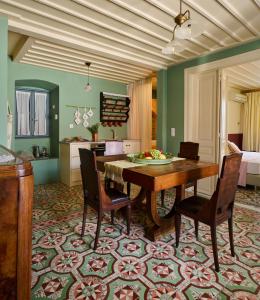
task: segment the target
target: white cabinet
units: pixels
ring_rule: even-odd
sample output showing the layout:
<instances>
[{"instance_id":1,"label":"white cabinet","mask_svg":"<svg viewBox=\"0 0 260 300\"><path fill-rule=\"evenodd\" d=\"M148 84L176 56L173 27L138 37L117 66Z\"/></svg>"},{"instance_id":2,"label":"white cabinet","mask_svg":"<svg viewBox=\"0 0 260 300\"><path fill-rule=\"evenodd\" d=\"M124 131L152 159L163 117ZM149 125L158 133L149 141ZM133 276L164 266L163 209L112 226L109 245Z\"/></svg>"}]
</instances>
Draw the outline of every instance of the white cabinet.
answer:
<instances>
[{"instance_id":1,"label":"white cabinet","mask_svg":"<svg viewBox=\"0 0 260 300\"><path fill-rule=\"evenodd\" d=\"M81 184L80 160L79 153L79 148L83 148L90 149L90 143L88 142L76 142L74 143L61 143L60 150L60 178L61 182L71 187L72 186Z\"/></svg>"},{"instance_id":2,"label":"white cabinet","mask_svg":"<svg viewBox=\"0 0 260 300\"><path fill-rule=\"evenodd\" d=\"M140 152L140 140L123 140L123 152L124 154L135 153Z\"/></svg>"}]
</instances>

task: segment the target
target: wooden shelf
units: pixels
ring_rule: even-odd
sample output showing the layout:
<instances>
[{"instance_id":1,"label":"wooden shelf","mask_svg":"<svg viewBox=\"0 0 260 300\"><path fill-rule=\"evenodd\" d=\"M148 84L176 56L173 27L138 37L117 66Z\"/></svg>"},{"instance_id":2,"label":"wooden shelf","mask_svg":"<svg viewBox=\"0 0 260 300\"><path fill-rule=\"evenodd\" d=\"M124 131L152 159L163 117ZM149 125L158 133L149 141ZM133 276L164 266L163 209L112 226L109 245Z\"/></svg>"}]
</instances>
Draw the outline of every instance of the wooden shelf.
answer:
<instances>
[{"instance_id":1,"label":"wooden shelf","mask_svg":"<svg viewBox=\"0 0 260 300\"><path fill-rule=\"evenodd\" d=\"M121 126L121 123L126 123L128 119L129 115L128 114L130 109L129 107L130 103L130 99L129 97L125 95L114 94L102 92L100 94L100 122L101 120L103 126L117 126L117 125Z\"/></svg>"}]
</instances>

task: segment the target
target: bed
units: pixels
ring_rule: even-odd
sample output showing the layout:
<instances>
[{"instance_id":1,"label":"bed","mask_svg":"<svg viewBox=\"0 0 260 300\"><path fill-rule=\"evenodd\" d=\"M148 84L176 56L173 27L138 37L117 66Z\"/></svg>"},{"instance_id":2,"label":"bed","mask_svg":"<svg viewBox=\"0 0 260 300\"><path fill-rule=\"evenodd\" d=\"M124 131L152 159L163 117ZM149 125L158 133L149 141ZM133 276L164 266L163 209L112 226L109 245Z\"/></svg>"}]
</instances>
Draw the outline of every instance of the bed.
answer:
<instances>
[{"instance_id":1,"label":"bed","mask_svg":"<svg viewBox=\"0 0 260 300\"><path fill-rule=\"evenodd\" d=\"M260 152L255 152L241 151L242 147L243 139L243 134L241 133L229 133L228 136L228 142L227 142L229 150L232 152L242 152L243 154L240 170L240 174L239 183L240 186L246 186L246 184L260 187ZM230 142L236 145L237 149L236 148L232 149L232 145L230 145Z\"/></svg>"},{"instance_id":2,"label":"bed","mask_svg":"<svg viewBox=\"0 0 260 300\"><path fill-rule=\"evenodd\" d=\"M243 155L241 165L240 172L239 185L244 186L247 184L260 187L260 152L252 152L242 151Z\"/></svg>"}]
</instances>

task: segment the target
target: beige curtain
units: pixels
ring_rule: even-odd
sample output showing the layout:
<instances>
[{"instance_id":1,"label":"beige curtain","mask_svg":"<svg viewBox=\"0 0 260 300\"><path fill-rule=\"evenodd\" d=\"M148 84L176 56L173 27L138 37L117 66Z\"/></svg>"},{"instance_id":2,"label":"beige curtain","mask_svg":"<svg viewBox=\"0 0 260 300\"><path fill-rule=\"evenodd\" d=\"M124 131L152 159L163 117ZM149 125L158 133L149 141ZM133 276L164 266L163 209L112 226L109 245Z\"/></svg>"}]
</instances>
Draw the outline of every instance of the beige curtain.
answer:
<instances>
[{"instance_id":1,"label":"beige curtain","mask_svg":"<svg viewBox=\"0 0 260 300\"><path fill-rule=\"evenodd\" d=\"M137 81L129 85L128 86L128 94L131 100L130 107L129 117L127 125L127 131L128 139L140 139L141 143L141 151L146 151L151 149L152 133L152 79L145 79L143 80Z\"/></svg>"},{"instance_id":2,"label":"beige curtain","mask_svg":"<svg viewBox=\"0 0 260 300\"><path fill-rule=\"evenodd\" d=\"M247 100L244 104L242 115L243 141L243 150L250 151L255 151L260 152L260 92L253 92L247 94Z\"/></svg>"}]
</instances>

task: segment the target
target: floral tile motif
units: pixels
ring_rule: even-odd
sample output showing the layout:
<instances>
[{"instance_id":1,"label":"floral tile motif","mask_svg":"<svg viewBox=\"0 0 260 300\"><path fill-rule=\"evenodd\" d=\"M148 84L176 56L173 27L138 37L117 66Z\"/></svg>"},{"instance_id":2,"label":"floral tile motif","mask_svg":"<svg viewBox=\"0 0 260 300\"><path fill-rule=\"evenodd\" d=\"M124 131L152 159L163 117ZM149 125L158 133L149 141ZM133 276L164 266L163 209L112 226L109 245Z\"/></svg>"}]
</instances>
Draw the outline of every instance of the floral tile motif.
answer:
<instances>
[{"instance_id":1,"label":"floral tile motif","mask_svg":"<svg viewBox=\"0 0 260 300\"><path fill-rule=\"evenodd\" d=\"M76 234L72 234L72 235L67 236L66 240L61 246L61 248L65 251L69 251L71 250L82 253L82 252L86 251L86 249L90 248L91 244L93 241L93 237L90 235L84 235L84 237L82 239L80 235Z\"/></svg>"},{"instance_id":2,"label":"floral tile motif","mask_svg":"<svg viewBox=\"0 0 260 300\"><path fill-rule=\"evenodd\" d=\"M191 283L192 284L201 287L207 287L211 286L213 280L213 283L216 279L216 276L214 272L210 268L206 268L204 265L194 262L188 262L183 266L182 266L181 270L184 274L184 275Z\"/></svg>"},{"instance_id":3,"label":"floral tile motif","mask_svg":"<svg viewBox=\"0 0 260 300\"><path fill-rule=\"evenodd\" d=\"M49 265L51 260L58 254L56 250L54 248L50 249L46 249L39 247L37 247L32 250L32 270L37 271L47 268Z\"/></svg>"},{"instance_id":4,"label":"floral tile motif","mask_svg":"<svg viewBox=\"0 0 260 300\"><path fill-rule=\"evenodd\" d=\"M122 278L130 280L134 280L138 278L145 273L146 269L146 265L138 259L134 257L123 257L122 260L117 260L114 266L115 272L115 273L119 274Z\"/></svg>"},{"instance_id":5,"label":"floral tile motif","mask_svg":"<svg viewBox=\"0 0 260 300\"><path fill-rule=\"evenodd\" d=\"M146 261L147 268L147 272L146 275L152 282L157 283L159 282L170 283L176 286L179 283L183 280L183 278L180 273L179 270L180 267L178 263L170 259L164 259L164 260L152 258Z\"/></svg>"},{"instance_id":6,"label":"floral tile motif","mask_svg":"<svg viewBox=\"0 0 260 300\"><path fill-rule=\"evenodd\" d=\"M107 289L106 285L103 284L101 279L97 277L91 276L89 276L85 278L80 282L76 282L72 287L70 290L69 299L81 300L82 299L90 300L94 299L98 299L102 300L103 299L107 299L106 297L107 293Z\"/></svg>"},{"instance_id":7,"label":"floral tile motif","mask_svg":"<svg viewBox=\"0 0 260 300\"><path fill-rule=\"evenodd\" d=\"M204 248L201 246L197 244L188 244L180 243L179 246L176 251L176 257L181 260L184 261L198 261L202 263L205 263L208 259L204 252Z\"/></svg>"},{"instance_id":8,"label":"floral tile motif","mask_svg":"<svg viewBox=\"0 0 260 300\"><path fill-rule=\"evenodd\" d=\"M113 272L113 266L116 260L111 254L105 254L107 255L99 254L92 253L86 256L85 255L83 264L79 267L78 271L80 272L83 277L91 275L95 275L100 277L103 278L108 276L112 274Z\"/></svg>"},{"instance_id":9,"label":"floral tile motif","mask_svg":"<svg viewBox=\"0 0 260 300\"><path fill-rule=\"evenodd\" d=\"M58 300L67 299L67 294L68 290L75 280L75 278L70 274L63 274L61 275L54 272L50 272L47 274L43 274L39 279L37 283L34 287L32 291L33 294L32 299L43 300L49 299Z\"/></svg>"},{"instance_id":10,"label":"floral tile motif","mask_svg":"<svg viewBox=\"0 0 260 300\"><path fill-rule=\"evenodd\" d=\"M58 255L53 259L51 266L51 268L55 271L59 273L68 273L72 271L74 269L76 269L81 265L82 259L77 252L73 251L69 251Z\"/></svg>"},{"instance_id":11,"label":"floral tile motif","mask_svg":"<svg viewBox=\"0 0 260 300\"><path fill-rule=\"evenodd\" d=\"M227 223L220 224L217 229L220 272L215 273L209 226L199 224L199 240L195 239L194 222L188 218L182 218L182 230L179 247L175 249L175 233L171 232L155 242L151 242L145 238L143 224L147 218L143 210L132 210L131 234L127 236L124 217L117 213L114 226L110 224L110 214L106 214L102 223L100 236L97 250L93 252L93 247L96 229L97 215L93 209L88 209L87 220L83 237L81 238L83 200L81 186L69 188L62 184L51 184L36 187L34 199L33 220L32 284L32 300L47 299L59 300L106 299L110 300L175 299L179 300L190 299L207 299L256 300L260 299L260 268L259 264L260 224L260 213L239 207L235 207L234 214L234 238L236 257L231 257ZM160 209L160 214L164 215L172 205L175 194L173 188L165 192L165 207ZM243 192L243 200L255 203L254 196L254 191L250 190L247 198L246 189L236 195L239 202L239 195ZM160 207L160 196L157 203Z\"/></svg>"},{"instance_id":12,"label":"floral tile motif","mask_svg":"<svg viewBox=\"0 0 260 300\"><path fill-rule=\"evenodd\" d=\"M119 246L117 250L118 254L122 256L127 256L142 257L146 255L145 247L147 243L141 240L131 240L127 238L126 238L119 240Z\"/></svg>"},{"instance_id":13,"label":"floral tile motif","mask_svg":"<svg viewBox=\"0 0 260 300\"><path fill-rule=\"evenodd\" d=\"M208 288L202 287L198 287L193 285L189 285L183 292L187 299L194 299L213 300L219 299L223 300L227 300L230 299L228 295L227 295L222 291L219 290L212 286L213 287Z\"/></svg>"},{"instance_id":14,"label":"floral tile motif","mask_svg":"<svg viewBox=\"0 0 260 300\"><path fill-rule=\"evenodd\" d=\"M106 299L109 300L119 300L123 299L128 300L136 300L147 299L144 297L147 287L140 280L136 280L126 281L122 279L119 277L114 280L110 283L108 283L108 286L109 292Z\"/></svg>"},{"instance_id":15,"label":"floral tile motif","mask_svg":"<svg viewBox=\"0 0 260 300\"><path fill-rule=\"evenodd\" d=\"M245 248L236 247L236 252L238 259L246 265L250 267L260 267L260 249L258 248L254 249L249 247Z\"/></svg>"},{"instance_id":16,"label":"floral tile motif","mask_svg":"<svg viewBox=\"0 0 260 300\"><path fill-rule=\"evenodd\" d=\"M230 266L222 267L218 275L218 279L221 284L225 286L225 288L231 291L242 291L249 292L255 294L259 288L259 282L255 282L250 275L250 272L243 268L237 265L232 265Z\"/></svg>"}]
</instances>

